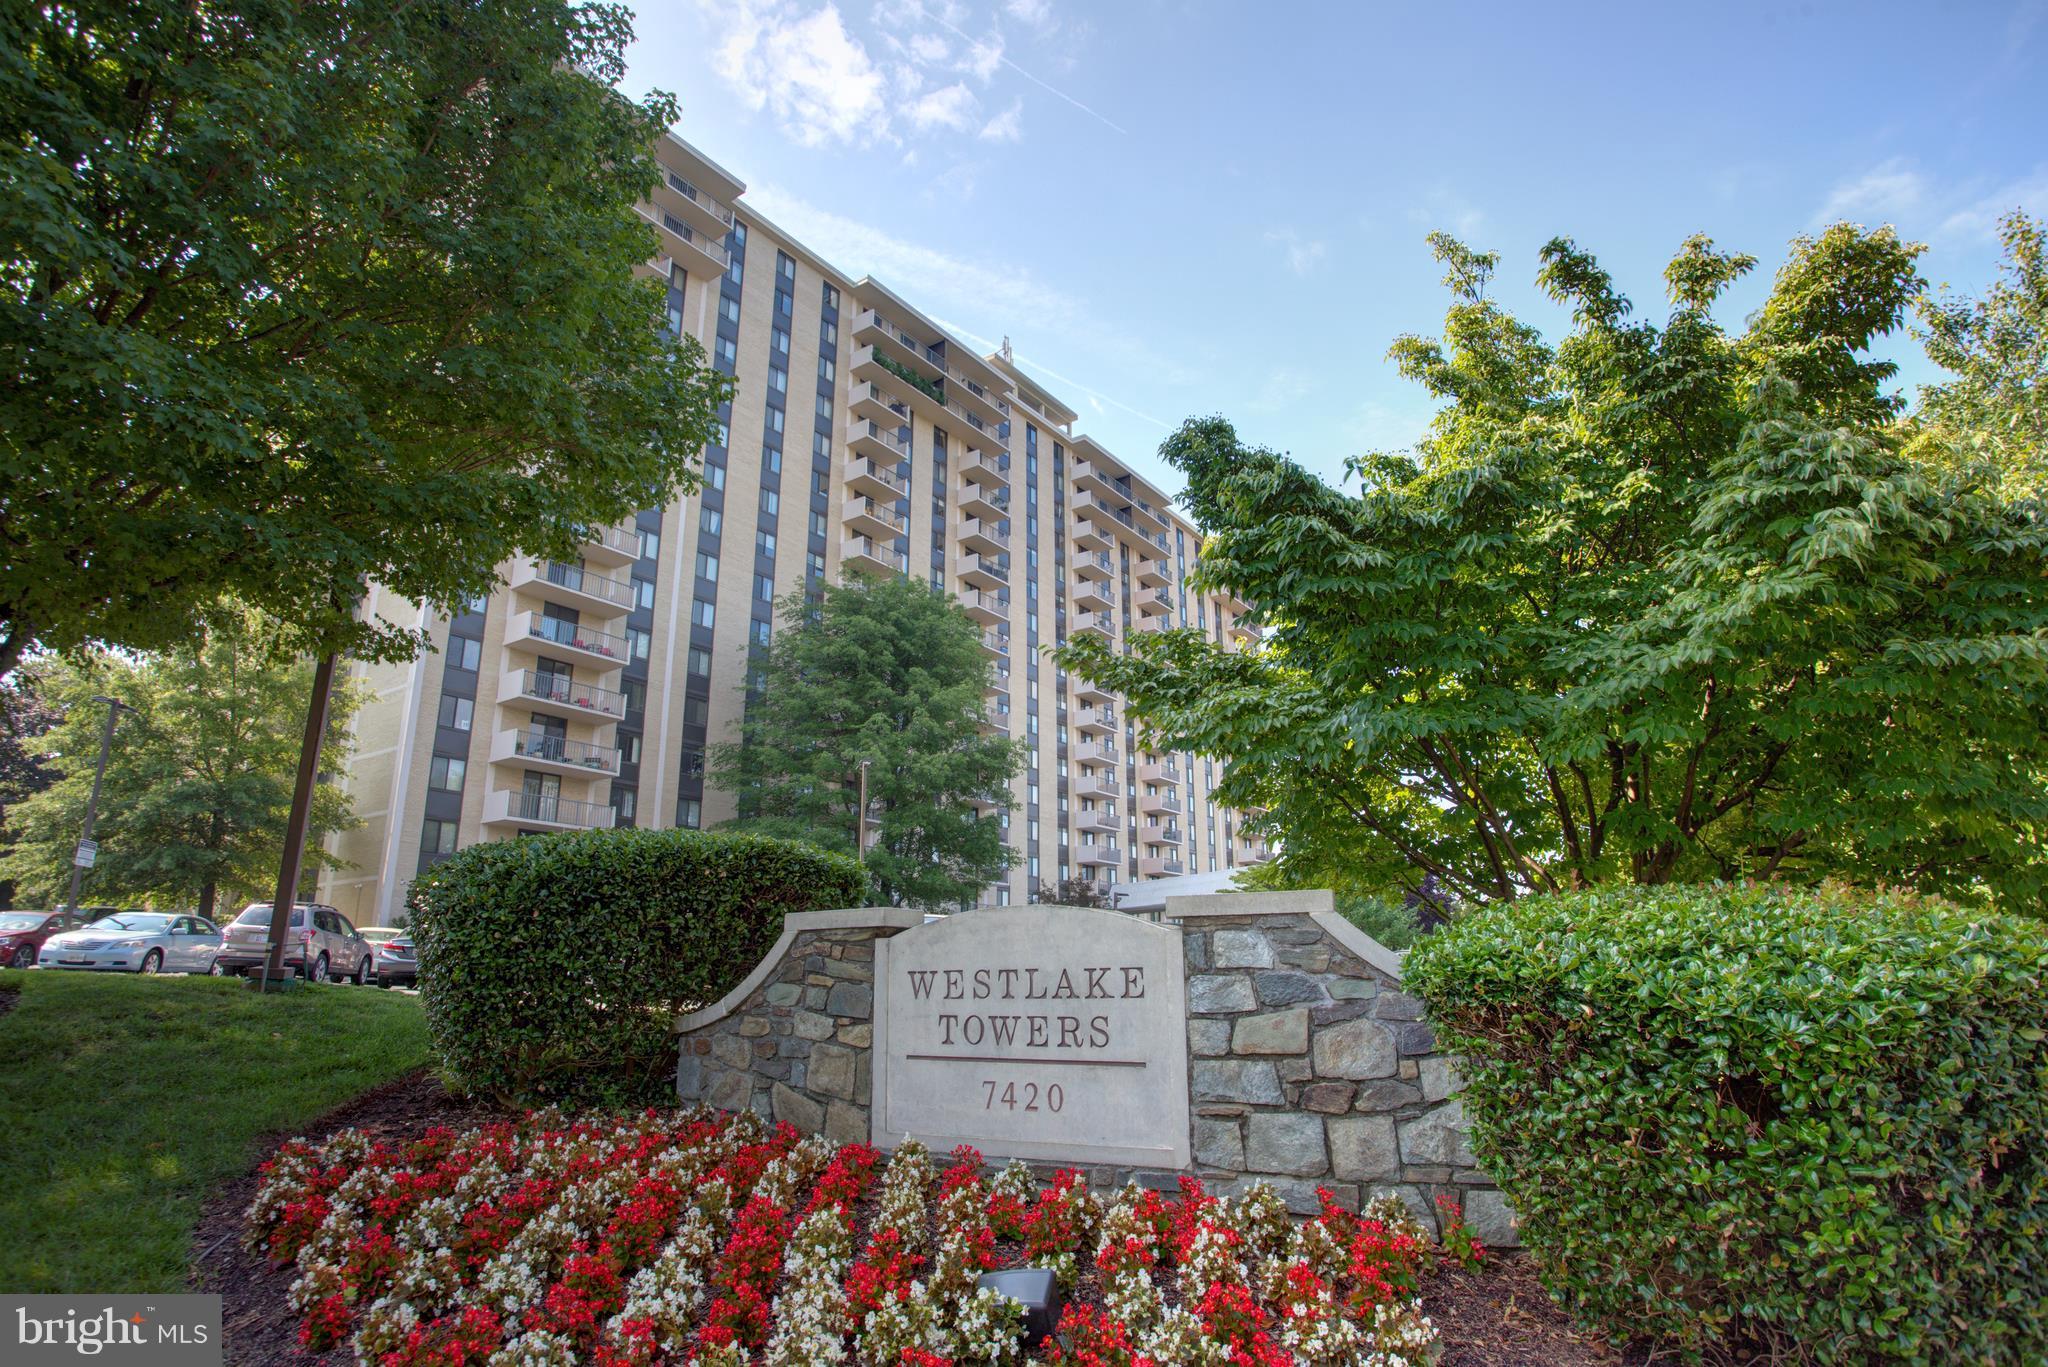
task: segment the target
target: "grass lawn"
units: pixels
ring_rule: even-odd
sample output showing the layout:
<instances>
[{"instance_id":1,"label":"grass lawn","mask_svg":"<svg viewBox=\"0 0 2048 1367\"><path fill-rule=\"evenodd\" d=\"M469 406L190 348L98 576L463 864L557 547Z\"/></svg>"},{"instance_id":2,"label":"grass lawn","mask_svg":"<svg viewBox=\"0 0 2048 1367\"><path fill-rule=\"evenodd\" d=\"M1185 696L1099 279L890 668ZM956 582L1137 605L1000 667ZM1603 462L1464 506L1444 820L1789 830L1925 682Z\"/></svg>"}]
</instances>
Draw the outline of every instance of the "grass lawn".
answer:
<instances>
[{"instance_id":1,"label":"grass lawn","mask_svg":"<svg viewBox=\"0 0 2048 1367\"><path fill-rule=\"evenodd\" d=\"M0 1140L0 1292L167 1292L185 1289L191 1233L210 1188L252 1164L258 1137L305 1124L364 1090L422 1066L428 1061L427 1033L416 997L331 984L261 998L236 979L150 978L39 970L0 972L0 992L20 991L15 1007L0 1017L0 1091L7 1119Z\"/></svg>"}]
</instances>

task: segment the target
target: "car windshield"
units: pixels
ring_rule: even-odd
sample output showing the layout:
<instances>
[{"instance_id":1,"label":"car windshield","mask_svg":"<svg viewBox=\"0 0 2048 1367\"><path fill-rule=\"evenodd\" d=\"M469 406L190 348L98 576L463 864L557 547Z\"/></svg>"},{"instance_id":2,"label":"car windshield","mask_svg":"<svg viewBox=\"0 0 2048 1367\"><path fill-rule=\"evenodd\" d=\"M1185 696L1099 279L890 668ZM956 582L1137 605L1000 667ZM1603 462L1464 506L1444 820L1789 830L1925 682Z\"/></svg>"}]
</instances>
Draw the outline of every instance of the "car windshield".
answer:
<instances>
[{"instance_id":1,"label":"car windshield","mask_svg":"<svg viewBox=\"0 0 2048 1367\"><path fill-rule=\"evenodd\" d=\"M33 912L0 912L0 932L11 932L38 929L46 918L45 913Z\"/></svg>"},{"instance_id":2,"label":"car windshield","mask_svg":"<svg viewBox=\"0 0 2048 1367\"><path fill-rule=\"evenodd\" d=\"M268 927L272 921L273 906L267 904L250 906L237 917L235 924L247 926L261 926ZM304 924L305 911L301 908L293 911L291 924L298 925Z\"/></svg>"},{"instance_id":3,"label":"car windshield","mask_svg":"<svg viewBox=\"0 0 2048 1367\"><path fill-rule=\"evenodd\" d=\"M361 928L359 932L363 938L376 943L384 943L398 938L404 933L398 929L370 927L372 928Z\"/></svg>"},{"instance_id":4,"label":"car windshield","mask_svg":"<svg viewBox=\"0 0 2048 1367\"><path fill-rule=\"evenodd\" d=\"M135 931L160 931L167 927L174 917L168 914L144 913L120 913L104 917L94 923L94 928L105 928Z\"/></svg>"}]
</instances>

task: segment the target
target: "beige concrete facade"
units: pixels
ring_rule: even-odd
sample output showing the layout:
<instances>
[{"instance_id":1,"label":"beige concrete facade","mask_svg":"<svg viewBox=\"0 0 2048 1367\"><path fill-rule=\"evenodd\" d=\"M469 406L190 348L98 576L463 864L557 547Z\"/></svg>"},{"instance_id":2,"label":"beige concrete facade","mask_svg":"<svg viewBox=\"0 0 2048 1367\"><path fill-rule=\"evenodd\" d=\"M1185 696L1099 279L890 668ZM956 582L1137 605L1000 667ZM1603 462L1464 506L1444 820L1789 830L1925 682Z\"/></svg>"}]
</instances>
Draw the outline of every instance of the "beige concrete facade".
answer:
<instances>
[{"instance_id":1,"label":"beige concrete facade","mask_svg":"<svg viewBox=\"0 0 2048 1367\"><path fill-rule=\"evenodd\" d=\"M811 577L904 572L944 587L980 622L997 675L988 725L1031 745L1005 831L1021 862L983 903L1029 903L1068 877L1121 881L1243 866L1267 854L1240 834L1242 817L1210 800L1221 767L1200 757L1143 750L1117 696L1060 672L1042 652L1078 631L1095 633L1122 649L1144 631L1191 625L1233 647L1256 639L1240 604L1187 589L1200 537L1164 496L1073 426L1077 414L1001 355L978 355L881 282L847 275L747 208L742 183L677 137L660 146L666 180L642 213L655 228L662 253L644 269L669 283L669 325L695 336L736 385L719 444L706 450L704 490L595 534L578 565L509 562L499 591L455 617L371 597L370 609L429 630L438 651L408 665L356 668L371 698L358 714L348 785L364 824L329 843L349 867L324 876L321 894L361 925L393 923L412 877L456 848L524 832L613 826L712 826L734 814L731 796L704 785L704 746L736 735L746 706L749 657L775 630L771 603Z\"/></svg>"}]
</instances>

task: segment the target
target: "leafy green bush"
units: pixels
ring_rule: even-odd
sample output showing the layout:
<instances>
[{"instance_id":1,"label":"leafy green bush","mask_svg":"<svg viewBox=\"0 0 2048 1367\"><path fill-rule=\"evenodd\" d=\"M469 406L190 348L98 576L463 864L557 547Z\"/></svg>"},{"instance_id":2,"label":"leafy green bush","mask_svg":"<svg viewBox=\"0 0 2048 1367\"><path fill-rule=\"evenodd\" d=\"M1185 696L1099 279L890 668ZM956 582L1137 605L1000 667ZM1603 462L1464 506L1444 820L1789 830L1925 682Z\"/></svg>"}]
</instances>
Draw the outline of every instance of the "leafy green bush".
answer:
<instances>
[{"instance_id":1,"label":"leafy green bush","mask_svg":"<svg viewBox=\"0 0 2048 1367\"><path fill-rule=\"evenodd\" d=\"M1335 910L1353 925L1389 949L1406 951L1423 935L1415 913L1401 903L1370 895L1338 893L1334 900Z\"/></svg>"},{"instance_id":2,"label":"leafy green bush","mask_svg":"<svg viewBox=\"0 0 2048 1367\"><path fill-rule=\"evenodd\" d=\"M2048 1362L2048 992L2048 933L2035 923L1975 914L1907 895L1711 886L1614 889L1513 903L1471 915L1425 939L1407 958L1403 978L1426 1000L1441 1043L1462 1055L1474 1150L1513 1202L1547 1283L1580 1316L1619 1337L1654 1335L1694 1352L1747 1343L1813 1362Z\"/></svg>"},{"instance_id":3,"label":"leafy green bush","mask_svg":"<svg viewBox=\"0 0 2048 1367\"><path fill-rule=\"evenodd\" d=\"M675 1060L674 1022L679 1014L730 991L774 944L788 912L862 905L866 895L865 874L854 860L793 842L682 830L614 830L527 837L472 846L417 878L408 901L419 955L422 999L436 1052L452 1086L510 1101L621 1105L665 1096Z\"/></svg>"}]
</instances>

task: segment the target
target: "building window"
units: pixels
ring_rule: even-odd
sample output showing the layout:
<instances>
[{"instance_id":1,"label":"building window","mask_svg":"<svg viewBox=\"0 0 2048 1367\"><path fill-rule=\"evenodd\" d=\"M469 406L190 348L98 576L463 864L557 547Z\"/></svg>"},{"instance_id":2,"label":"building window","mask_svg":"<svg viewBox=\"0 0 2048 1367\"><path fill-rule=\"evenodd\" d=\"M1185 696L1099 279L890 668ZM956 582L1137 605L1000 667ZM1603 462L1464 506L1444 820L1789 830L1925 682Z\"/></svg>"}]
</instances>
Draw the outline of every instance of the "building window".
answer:
<instances>
[{"instance_id":1,"label":"building window","mask_svg":"<svg viewBox=\"0 0 2048 1367\"><path fill-rule=\"evenodd\" d=\"M444 756L435 756L431 758L429 774L429 788L445 791L458 791L462 788L466 772L466 760Z\"/></svg>"},{"instance_id":2,"label":"building window","mask_svg":"<svg viewBox=\"0 0 2048 1367\"><path fill-rule=\"evenodd\" d=\"M632 579L635 607L652 610L655 602L655 584L651 579Z\"/></svg>"},{"instance_id":3,"label":"building window","mask_svg":"<svg viewBox=\"0 0 2048 1367\"><path fill-rule=\"evenodd\" d=\"M691 646L688 653L688 674L708 679L711 673L711 652L703 648Z\"/></svg>"},{"instance_id":4,"label":"building window","mask_svg":"<svg viewBox=\"0 0 2048 1367\"><path fill-rule=\"evenodd\" d=\"M700 509L700 531L706 535L720 535L722 530L722 513L719 509L715 509L707 506Z\"/></svg>"},{"instance_id":5,"label":"building window","mask_svg":"<svg viewBox=\"0 0 2048 1367\"><path fill-rule=\"evenodd\" d=\"M440 726L467 732L472 729L474 703L472 699L461 697L445 696L441 699L439 721Z\"/></svg>"},{"instance_id":6,"label":"building window","mask_svg":"<svg viewBox=\"0 0 2048 1367\"><path fill-rule=\"evenodd\" d=\"M757 532L757 552L772 559L776 553L777 544L775 532L760 528Z\"/></svg>"},{"instance_id":7,"label":"building window","mask_svg":"<svg viewBox=\"0 0 2048 1367\"><path fill-rule=\"evenodd\" d=\"M819 358L818 369L819 378L829 384L836 379L836 366L834 361L830 356L821 354Z\"/></svg>"},{"instance_id":8,"label":"building window","mask_svg":"<svg viewBox=\"0 0 2048 1367\"><path fill-rule=\"evenodd\" d=\"M678 826L690 829L700 828L702 818L701 801L697 799L682 799L678 805Z\"/></svg>"},{"instance_id":9,"label":"building window","mask_svg":"<svg viewBox=\"0 0 2048 1367\"><path fill-rule=\"evenodd\" d=\"M642 528L638 530L639 554L641 559L658 559L660 550L660 531L651 529Z\"/></svg>"},{"instance_id":10,"label":"building window","mask_svg":"<svg viewBox=\"0 0 2048 1367\"><path fill-rule=\"evenodd\" d=\"M764 602L772 602L774 597L774 584L771 576L756 574L755 579L755 598Z\"/></svg>"},{"instance_id":11,"label":"building window","mask_svg":"<svg viewBox=\"0 0 2048 1367\"><path fill-rule=\"evenodd\" d=\"M751 623L751 634L753 642L758 645L765 646L769 644L772 630L771 623L765 620L756 620Z\"/></svg>"},{"instance_id":12,"label":"building window","mask_svg":"<svg viewBox=\"0 0 2048 1367\"><path fill-rule=\"evenodd\" d=\"M622 763L631 764L638 764L641 758L643 737L638 734L630 734L621 738L620 750Z\"/></svg>"},{"instance_id":13,"label":"building window","mask_svg":"<svg viewBox=\"0 0 2048 1367\"><path fill-rule=\"evenodd\" d=\"M634 820L637 809L637 792L633 789L619 789L615 788L612 795L614 806L618 821L622 824L629 824Z\"/></svg>"},{"instance_id":14,"label":"building window","mask_svg":"<svg viewBox=\"0 0 2048 1367\"><path fill-rule=\"evenodd\" d=\"M836 346L837 335L836 324L830 321L826 321L821 324L820 335L821 345L828 347Z\"/></svg>"},{"instance_id":15,"label":"building window","mask_svg":"<svg viewBox=\"0 0 2048 1367\"><path fill-rule=\"evenodd\" d=\"M760 501L760 510L763 515L771 518L777 516L779 512L779 494L776 490L764 488L761 492Z\"/></svg>"},{"instance_id":16,"label":"building window","mask_svg":"<svg viewBox=\"0 0 2048 1367\"><path fill-rule=\"evenodd\" d=\"M704 471L705 482L712 489L721 490L725 489L726 477L725 467L721 464L707 462Z\"/></svg>"},{"instance_id":17,"label":"building window","mask_svg":"<svg viewBox=\"0 0 2048 1367\"><path fill-rule=\"evenodd\" d=\"M709 628L715 626L715 605L712 601L697 597L693 602L692 622L696 627Z\"/></svg>"},{"instance_id":18,"label":"building window","mask_svg":"<svg viewBox=\"0 0 2048 1367\"><path fill-rule=\"evenodd\" d=\"M706 725L708 721L708 699L701 697L691 696L686 698L684 703L683 718L686 725Z\"/></svg>"},{"instance_id":19,"label":"building window","mask_svg":"<svg viewBox=\"0 0 2048 1367\"><path fill-rule=\"evenodd\" d=\"M719 560L717 556L700 551L696 558L696 572L698 578L710 583L716 583L718 579Z\"/></svg>"},{"instance_id":20,"label":"building window","mask_svg":"<svg viewBox=\"0 0 2048 1367\"><path fill-rule=\"evenodd\" d=\"M449 667L470 671L478 670L480 663L480 643L477 639L468 637L450 637Z\"/></svg>"},{"instance_id":21,"label":"building window","mask_svg":"<svg viewBox=\"0 0 2048 1367\"><path fill-rule=\"evenodd\" d=\"M450 855L456 852L458 824L454 822L430 819L424 822L422 841L422 852L427 854Z\"/></svg>"},{"instance_id":22,"label":"building window","mask_svg":"<svg viewBox=\"0 0 2048 1367\"><path fill-rule=\"evenodd\" d=\"M651 635L650 631L629 627L625 631L625 637L629 659L634 660L645 660L649 658Z\"/></svg>"},{"instance_id":23,"label":"building window","mask_svg":"<svg viewBox=\"0 0 2048 1367\"><path fill-rule=\"evenodd\" d=\"M788 371L780 366L770 366L768 380L769 389L777 393L786 393L788 385Z\"/></svg>"},{"instance_id":24,"label":"building window","mask_svg":"<svg viewBox=\"0 0 2048 1367\"><path fill-rule=\"evenodd\" d=\"M646 685L644 681L628 679L621 682L621 688L625 709L629 713L645 712Z\"/></svg>"}]
</instances>

